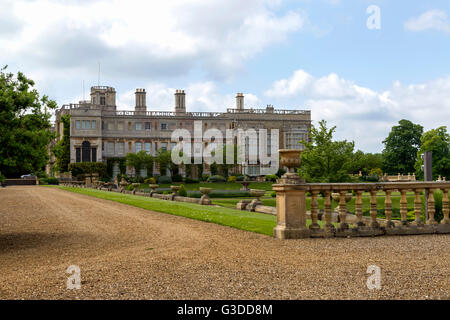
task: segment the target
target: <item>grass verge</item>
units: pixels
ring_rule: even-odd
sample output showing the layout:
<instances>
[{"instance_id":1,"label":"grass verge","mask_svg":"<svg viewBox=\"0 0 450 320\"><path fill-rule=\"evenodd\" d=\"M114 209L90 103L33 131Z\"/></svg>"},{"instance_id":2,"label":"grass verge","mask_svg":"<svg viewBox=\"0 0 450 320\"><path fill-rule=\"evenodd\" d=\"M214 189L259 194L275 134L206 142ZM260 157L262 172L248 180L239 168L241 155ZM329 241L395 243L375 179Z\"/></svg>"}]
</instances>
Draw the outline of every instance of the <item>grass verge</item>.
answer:
<instances>
[{"instance_id":1,"label":"grass verge","mask_svg":"<svg viewBox=\"0 0 450 320\"><path fill-rule=\"evenodd\" d=\"M272 236L274 228L276 224L276 217L271 215L237 210L228 208L211 206L204 206L196 204L163 200L147 197L91 189L67 187L63 186L54 186L60 189L81 194L92 196L98 198L114 201L125 204L149 210L185 217L202 221L209 222L244 230Z\"/></svg>"}]
</instances>

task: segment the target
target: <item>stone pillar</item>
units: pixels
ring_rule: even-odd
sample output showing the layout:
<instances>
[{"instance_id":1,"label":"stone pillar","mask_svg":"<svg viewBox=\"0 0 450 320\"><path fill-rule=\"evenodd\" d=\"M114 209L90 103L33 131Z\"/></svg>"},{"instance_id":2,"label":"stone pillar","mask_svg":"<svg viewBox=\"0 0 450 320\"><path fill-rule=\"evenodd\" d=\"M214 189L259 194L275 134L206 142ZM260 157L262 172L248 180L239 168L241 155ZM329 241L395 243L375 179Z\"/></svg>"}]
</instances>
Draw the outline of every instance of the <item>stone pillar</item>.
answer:
<instances>
[{"instance_id":1,"label":"stone pillar","mask_svg":"<svg viewBox=\"0 0 450 320\"><path fill-rule=\"evenodd\" d=\"M321 228L320 227L317 221L318 221L318 203L317 199L319 191L317 190L312 190L311 193L311 219L312 221L310 226L308 227L312 230L318 230Z\"/></svg>"},{"instance_id":2,"label":"stone pillar","mask_svg":"<svg viewBox=\"0 0 450 320\"><path fill-rule=\"evenodd\" d=\"M326 192L325 190L324 207L324 214L325 222L324 229L327 234L333 234L334 236L335 229L334 225L332 223L332 215L331 210L332 212L331 199L331 191L327 190Z\"/></svg>"},{"instance_id":3,"label":"stone pillar","mask_svg":"<svg viewBox=\"0 0 450 320\"><path fill-rule=\"evenodd\" d=\"M415 224L418 226L423 226L423 222L421 220L421 206L422 208L421 196L420 194L422 190L420 189L416 189L414 190L415 194L414 207L414 212L416 217Z\"/></svg>"},{"instance_id":4,"label":"stone pillar","mask_svg":"<svg viewBox=\"0 0 450 320\"><path fill-rule=\"evenodd\" d=\"M392 203L391 196L392 190L385 190L385 211L386 221L387 219L386 227L390 228L395 227L394 223L392 221Z\"/></svg>"},{"instance_id":5,"label":"stone pillar","mask_svg":"<svg viewBox=\"0 0 450 320\"><path fill-rule=\"evenodd\" d=\"M274 237L281 239L293 239L306 238L310 237L310 231L306 226L306 183L294 172L294 168L300 164L300 150L293 150L285 149L279 150L280 158L280 165L288 167L288 172L279 179L272 189L276 191L276 201L277 225L274 229Z\"/></svg>"},{"instance_id":6,"label":"stone pillar","mask_svg":"<svg viewBox=\"0 0 450 320\"><path fill-rule=\"evenodd\" d=\"M435 210L434 189L429 189L428 195L428 199L426 199L427 203L428 215L428 220L425 222L428 224L437 224L437 222L435 219Z\"/></svg>"},{"instance_id":7,"label":"stone pillar","mask_svg":"<svg viewBox=\"0 0 450 320\"><path fill-rule=\"evenodd\" d=\"M307 238L310 236L310 232L306 227L306 186L300 178L296 181L285 181L289 179L283 179L283 178L278 181L281 182L273 186L273 188L276 192L277 225L274 230L274 237L281 239L290 239Z\"/></svg>"},{"instance_id":8,"label":"stone pillar","mask_svg":"<svg viewBox=\"0 0 450 320\"><path fill-rule=\"evenodd\" d=\"M377 190L370 190L370 196L371 194L370 201L370 213L371 221L370 226L373 228L379 228L380 226L378 222L377 221L377 207L376 196Z\"/></svg>"},{"instance_id":9,"label":"stone pillar","mask_svg":"<svg viewBox=\"0 0 450 320\"><path fill-rule=\"evenodd\" d=\"M361 227L365 226L364 222L362 220L363 213L362 211L363 205L362 198L363 190L358 190L356 191L355 210L355 214L357 218L357 223L355 224L359 227Z\"/></svg>"},{"instance_id":10,"label":"stone pillar","mask_svg":"<svg viewBox=\"0 0 450 320\"><path fill-rule=\"evenodd\" d=\"M443 196L442 203L443 219L441 220L441 224L450 224L449 213L449 202L448 195L449 189L442 188Z\"/></svg>"},{"instance_id":11,"label":"stone pillar","mask_svg":"<svg viewBox=\"0 0 450 320\"><path fill-rule=\"evenodd\" d=\"M400 204L400 212L402 225L408 225L407 216L407 200L406 196L407 190L405 189L401 189L400 191L401 195Z\"/></svg>"},{"instance_id":12,"label":"stone pillar","mask_svg":"<svg viewBox=\"0 0 450 320\"><path fill-rule=\"evenodd\" d=\"M346 230L350 227L349 226L346 222L347 209L346 202L347 204L346 200L347 190L340 190L339 193L339 217L340 219L339 230L344 231L342 230Z\"/></svg>"}]
</instances>

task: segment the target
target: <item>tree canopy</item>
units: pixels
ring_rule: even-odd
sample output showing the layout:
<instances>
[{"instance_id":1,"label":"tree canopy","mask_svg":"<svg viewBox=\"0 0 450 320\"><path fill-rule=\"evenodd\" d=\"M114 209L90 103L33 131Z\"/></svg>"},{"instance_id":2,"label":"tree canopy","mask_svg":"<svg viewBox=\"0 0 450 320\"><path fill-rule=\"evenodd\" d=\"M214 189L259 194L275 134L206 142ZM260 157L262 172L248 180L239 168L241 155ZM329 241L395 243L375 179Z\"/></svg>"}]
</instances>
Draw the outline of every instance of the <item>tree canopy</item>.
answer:
<instances>
[{"instance_id":1,"label":"tree canopy","mask_svg":"<svg viewBox=\"0 0 450 320\"><path fill-rule=\"evenodd\" d=\"M16 77L11 73L6 72L6 66L0 70L0 170L4 175L12 177L27 173L36 173L44 169L49 157L48 146L51 141L55 136L51 129L51 124L50 119L52 113L48 111L56 108L56 102L43 95L42 98L34 87L34 81L26 77L23 73L18 72Z\"/></svg>"},{"instance_id":2,"label":"tree canopy","mask_svg":"<svg viewBox=\"0 0 450 320\"><path fill-rule=\"evenodd\" d=\"M450 136L447 132L447 128L443 126L436 129L429 130L422 135L421 140L421 146L417 154L417 160L415 166L416 172L419 177L423 177L423 172L420 167L423 165L423 161L421 157L421 154L427 151L432 151L432 167L433 179L435 179L440 175L444 177L450 178Z\"/></svg>"},{"instance_id":3,"label":"tree canopy","mask_svg":"<svg viewBox=\"0 0 450 320\"><path fill-rule=\"evenodd\" d=\"M349 171L349 167L353 157L354 142L340 141L332 141L333 135L336 128L335 126L330 129L327 128L325 120L321 120L318 128L312 126L310 132L310 141L302 141L305 147L301 155L301 164L298 173L309 182L345 182L350 180Z\"/></svg>"},{"instance_id":4,"label":"tree canopy","mask_svg":"<svg viewBox=\"0 0 450 320\"><path fill-rule=\"evenodd\" d=\"M423 132L423 128L420 124L415 124L408 120L403 119L399 121L399 125L393 127L387 138L383 142L385 147L382 153L383 155L383 170L389 174L406 173L414 172L414 167L416 160L418 151L421 146L421 137Z\"/></svg>"}]
</instances>

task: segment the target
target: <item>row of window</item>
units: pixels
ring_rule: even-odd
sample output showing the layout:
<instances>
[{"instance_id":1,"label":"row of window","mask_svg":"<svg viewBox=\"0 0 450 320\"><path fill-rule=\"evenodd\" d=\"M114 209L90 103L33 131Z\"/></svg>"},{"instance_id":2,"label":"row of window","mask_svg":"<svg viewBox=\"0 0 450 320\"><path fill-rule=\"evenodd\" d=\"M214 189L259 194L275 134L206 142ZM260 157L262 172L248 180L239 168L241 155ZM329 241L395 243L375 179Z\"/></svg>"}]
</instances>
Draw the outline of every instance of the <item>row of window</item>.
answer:
<instances>
[{"instance_id":1,"label":"row of window","mask_svg":"<svg viewBox=\"0 0 450 320\"><path fill-rule=\"evenodd\" d=\"M77 120L76 119L75 124L76 129L96 129L96 120Z\"/></svg>"},{"instance_id":2,"label":"row of window","mask_svg":"<svg viewBox=\"0 0 450 320\"><path fill-rule=\"evenodd\" d=\"M120 155L124 155L125 153L125 143L123 142L114 142L110 141L108 142L107 143L107 152L106 150L107 155L113 155L117 154ZM152 143L150 142L136 142L135 145L135 151L136 153L145 150L148 154L152 154ZM160 149L164 150L168 150L168 143L166 142L162 142L158 145L160 145ZM131 152L132 148L132 142L128 142L128 152ZM176 144L175 142L171 142L170 144L170 148L173 149L174 148Z\"/></svg>"}]
</instances>

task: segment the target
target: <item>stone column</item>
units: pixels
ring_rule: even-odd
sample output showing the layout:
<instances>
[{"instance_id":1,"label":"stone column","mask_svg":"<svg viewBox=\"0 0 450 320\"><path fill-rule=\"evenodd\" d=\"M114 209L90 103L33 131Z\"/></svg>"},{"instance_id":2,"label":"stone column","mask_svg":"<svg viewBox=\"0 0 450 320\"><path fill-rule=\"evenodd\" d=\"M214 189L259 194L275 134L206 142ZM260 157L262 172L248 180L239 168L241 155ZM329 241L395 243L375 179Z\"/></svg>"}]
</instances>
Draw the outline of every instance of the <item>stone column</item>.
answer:
<instances>
[{"instance_id":1,"label":"stone column","mask_svg":"<svg viewBox=\"0 0 450 320\"><path fill-rule=\"evenodd\" d=\"M423 226L423 222L421 220L421 206L422 208L421 196L420 194L422 190L420 189L416 189L414 190L415 194L414 207L414 212L416 217L415 224L418 226Z\"/></svg>"},{"instance_id":2,"label":"stone column","mask_svg":"<svg viewBox=\"0 0 450 320\"><path fill-rule=\"evenodd\" d=\"M437 222L435 219L435 207L434 192L435 190L430 188L428 192L428 199L426 199L427 203L428 215L428 220L425 222L430 225L433 224L437 224Z\"/></svg>"},{"instance_id":3,"label":"stone column","mask_svg":"<svg viewBox=\"0 0 450 320\"><path fill-rule=\"evenodd\" d=\"M290 239L307 238L310 236L310 232L306 227L306 187L300 178L295 181L285 181L289 179L280 179L278 184L273 186L273 188L276 192L277 225L274 230L274 237L281 239Z\"/></svg>"},{"instance_id":4,"label":"stone column","mask_svg":"<svg viewBox=\"0 0 450 320\"><path fill-rule=\"evenodd\" d=\"M400 204L400 209L401 221L402 225L408 225L407 216L407 200L406 196L407 190L405 189L401 189L400 191L401 195Z\"/></svg>"},{"instance_id":5,"label":"stone column","mask_svg":"<svg viewBox=\"0 0 450 320\"><path fill-rule=\"evenodd\" d=\"M373 228L379 228L380 226L378 222L377 221L377 205L376 198L377 190L370 190L370 213L371 221L370 226Z\"/></svg>"},{"instance_id":6,"label":"stone column","mask_svg":"<svg viewBox=\"0 0 450 320\"><path fill-rule=\"evenodd\" d=\"M311 193L311 219L312 221L310 226L308 227L312 230L318 230L321 228L320 227L317 221L318 221L318 204L317 199L319 191L317 190L312 190Z\"/></svg>"},{"instance_id":7,"label":"stone column","mask_svg":"<svg viewBox=\"0 0 450 320\"><path fill-rule=\"evenodd\" d=\"M339 216L340 220L339 229L341 230L345 230L349 228L349 226L346 222L347 209L346 202L347 204L346 200L347 190L340 190L339 193Z\"/></svg>"},{"instance_id":8,"label":"stone column","mask_svg":"<svg viewBox=\"0 0 450 320\"><path fill-rule=\"evenodd\" d=\"M391 196L392 190L385 190L385 214L387 222L386 223L386 227L390 228L395 227L395 225L392 221L392 203Z\"/></svg>"},{"instance_id":9,"label":"stone column","mask_svg":"<svg viewBox=\"0 0 450 320\"><path fill-rule=\"evenodd\" d=\"M449 189L442 188L443 196L442 203L443 219L441 220L441 224L450 224L449 213L449 202L448 195Z\"/></svg>"},{"instance_id":10,"label":"stone column","mask_svg":"<svg viewBox=\"0 0 450 320\"><path fill-rule=\"evenodd\" d=\"M332 218L331 207L332 209L331 202L331 191L326 190L328 191L325 191L324 206L324 212L325 222L324 229L327 234L334 234L335 230L335 228L332 222Z\"/></svg>"},{"instance_id":11,"label":"stone column","mask_svg":"<svg viewBox=\"0 0 450 320\"><path fill-rule=\"evenodd\" d=\"M274 229L274 237L281 239L293 239L306 238L310 237L310 231L306 226L306 186L303 180L294 172L294 168L300 164L300 150L291 150L285 149L279 151L281 158L280 165L288 167L288 172L272 187L276 192L276 201L277 225Z\"/></svg>"},{"instance_id":12,"label":"stone column","mask_svg":"<svg viewBox=\"0 0 450 320\"><path fill-rule=\"evenodd\" d=\"M361 227L365 226L364 222L362 220L363 213L362 210L363 205L362 198L363 190L358 190L356 191L355 210L355 214L357 218L357 223L355 224L359 227Z\"/></svg>"}]
</instances>

